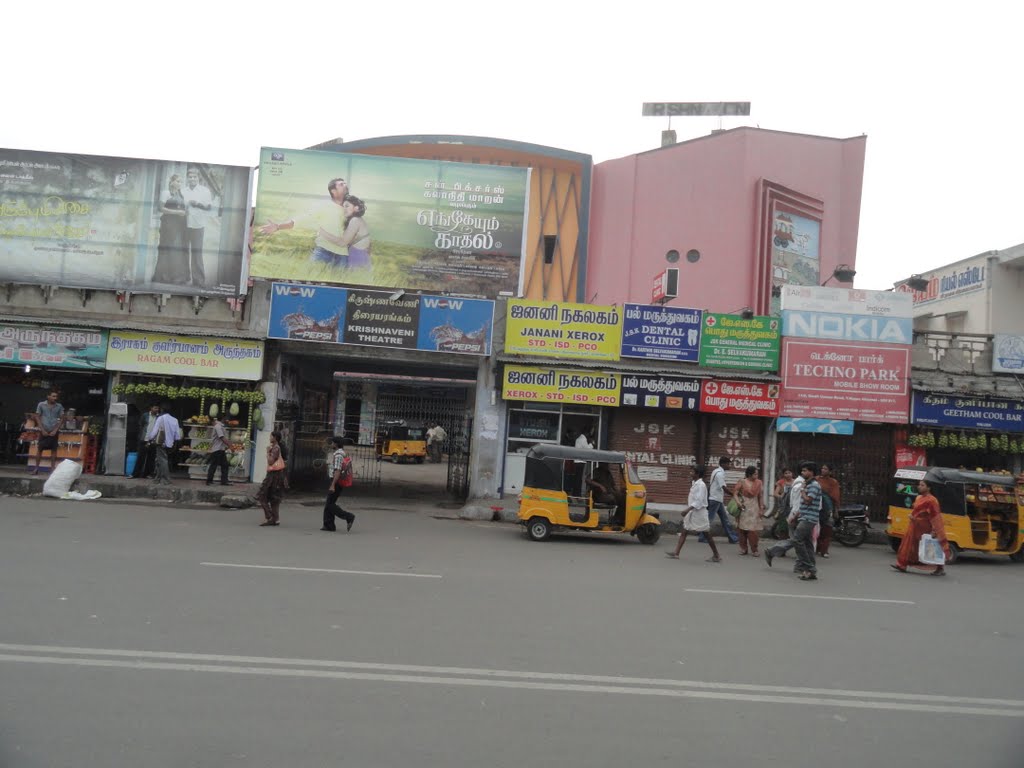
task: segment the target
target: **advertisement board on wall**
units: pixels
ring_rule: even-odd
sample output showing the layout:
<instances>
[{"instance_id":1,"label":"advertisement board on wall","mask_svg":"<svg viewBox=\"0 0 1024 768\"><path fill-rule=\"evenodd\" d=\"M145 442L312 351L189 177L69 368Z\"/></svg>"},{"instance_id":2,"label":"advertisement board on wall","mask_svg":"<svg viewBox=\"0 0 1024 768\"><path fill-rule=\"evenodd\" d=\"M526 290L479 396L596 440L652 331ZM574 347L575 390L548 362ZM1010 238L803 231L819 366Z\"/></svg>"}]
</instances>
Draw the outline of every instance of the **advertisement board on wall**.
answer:
<instances>
[{"instance_id":1,"label":"advertisement board on wall","mask_svg":"<svg viewBox=\"0 0 1024 768\"><path fill-rule=\"evenodd\" d=\"M702 320L702 310L689 308L632 304L625 304L623 308L623 321L621 351L621 357L673 360L683 362L697 362L699 355L699 345Z\"/></svg>"},{"instance_id":2,"label":"advertisement board on wall","mask_svg":"<svg viewBox=\"0 0 1024 768\"><path fill-rule=\"evenodd\" d=\"M707 380L703 382L700 406L700 411L709 413L772 417L779 415L779 385L774 383L716 380Z\"/></svg>"},{"instance_id":3,"label":"advertisement board on wall","mask_svg":"<svg viewBox=\"0 0 1024 768\"><path fill-rule=\"evenodd\" d=\"M805 286L817 286L821 284L820 247L821 221L800 215L794 212L777 207L773 209L771 240L772 284L776 288L789 284ZM772 312L778 311L779 306L778 299L772 298Z\"/></svg>"},{"instance_id":4,"label":"advertisement board on wall","mask_svg":"<svg viewBox=\"0 0 1024 768\"><path fill-rule=\"evenodd\" d=\"M908 295L890 291L873 291L821 286L784 285L781 290L781 310L797 310L878 317L912 318L913 305Z\"/></svg>"},{"instance_id":5,"label":"advertisement board on wall","mask_svg":"<svg viewBox=\"0 0 1024 768\"><path fill-rule=\"evenodd\" d=\"M993 342L993 361L992 370L996 372L1021 373L1024 369L1024 335L1012 334L995 334Z\"/></svg>"},{"instance_id":6,"label":"advertisement board on wall","mask_svg":"<svg viewBox=\"0 0 1024 768\"><path fill-rule=\"evenodd\" d=\"M494 305L492 300L469 299L408 293L396 299L391 292L352 289L287 283L273 283L268 338L422 350L457 354L490 355Z\"/></svg>"},{"instance_id":7,"label":"advertisement board on wall","mask_svg":"<svg viewBox=\"0 0 1024 768\"><path fill-rule=\"evenodd\" d=\"M43 285L155 293L234 296L245 292L244 260L252 173L249 168L173 161L94 156L0 149L0 281L36 283Z\"/></svg>"},{"instance_id":8,"label":"advertisement board on wall","mask_svg":"<svg viewBox=\"0 0 1024 768\"><path fill-rule=\"evenodd\" d=\"M917 424L957 428L995 430L1007 432L1024 432L1024 401L995 398L988 398L930 393L915 391L913 397L912 423Z\"/></svg>"},{"instance_id":9,"label":"advertisement board on wall","mask_svg":"<svg viewBox=\"0 0 1024 768\"><path fill-rule=\"evenodd\" d=\"M657 374L623 374L621 385L621 405L661 409L694 411L699 408L701 393L701 378L664 376Z\"/></svg>"},{"instance_id":10,"label":"advertisement board on wall","mask_svg":"<svg viewBox=\"0 0 1024 768\"><path fill-rule=\"evenodd\" d=\"M108 370L164 375L257 381L262 377L264 354L264 342L259 340L178 336L158 333L110 331L106 356L106 366Z\"/></svg>"},{"instance_id":11,"label":"advertisement board on wall","mask_svg":"<svg viewBox=\"0 0 1024 768\"><path fill-rule=\"evenodd\" d=\"M506 400L513 400L610 406L619 406L621 377L619 373L606 372L585 372L574 370L512 365L505 365L502 397Z\"/></svg>"},{"instance_id":12,"label":"advertisement board on wall","mask_svg":"<svg viewBox=\"0 0 1024 768\"><path fill-rule=\"evenodd\" d=\"M777 432L830 434L837 435L853 435L855 422L847 420L810 418L799 418L784 416L779 416L776 427Z\"/></svg>"},{"instance_id":13,"label":"advertisement board on wall","mask_svg":"<svg viewBox=\"0 0 1024 768\"><path fill-rule=\"evenodd\" d=\"M103 330L63 328L51 325L19 325L0 322L0 363L27 364L36 366L104 370L107 347L107 332Z\"/></svg>"},{"instance_id":14,"label":"advertisement board on wall","mask_svg":"<svg viewBox=\"0 0 1024 768\"><path fill-rule=\"evenodd\" d=\"M705 313L700 340L699 365L709 367L723 367L737 369L749 369L761 371L776 371L779 365L780 322L776 317L758 316L748 319L732 314Z\"/></svg>"},{"instance_id":15,"label":"advertisement board on wall","mask_svg":"<svg viewBox=\"0 0 1024 768\"><path fill-rule=\"evenodd\" d=\"M531 171L526 168L304 150L262 148L255 216L255 233L250 273L258 277L489 296L520 291Z\"/></svg>"},{"instance_id":16,"label":"advertisement board on wall","mask_svg":"<svg viewBox=\"0 0 1024 768\"><path fill-rule=\"evenodd\" d=\"M913 341L912 312L913 306L909 296L891 291L872 291L814 286L784 286L782 292L782 336L790 337L829 339L862 342L911 345Z\"/></svg>"},{"instance_id":17,"label":"advertisement board on wall","mask_svg":"<svg viewBox=\"0 0 1024 768\"><path fill-rule=\"evenodd\" d=\"M881 422L906 424L909 414L910 392L909 388L910 348L903 345L863 344L841 341L810 340L785 338L782 345L782 414L789 416Z\"/></svg>"},{"instance_id":18,"label":"advertisement board on wall","mask_svg":"<svg viewBox=\"0 0 1024 768\"><path fill-rule=\"evenodd\" d=\"M940 302L952 298L974 293L982 290L986 287L988 274L987 255L973 258L934 272L926 273L922 276L929 283L924 291L916 291L904 282L896 286L896 292L902 295L911 295L914 307Z\"/></svg>"},{"instance_id":19,"label":"advertisement board on wall","mask_svg":"<svg viewBox=\"0 0 1024 768\"><path fill-rule=\"evenodd\" d=\"M547 302L515 299L507 301L505 352L515 354L611 361L619 360L622 335L622 315L618 307L556 302Z\"/></svg>"}]
</instances>

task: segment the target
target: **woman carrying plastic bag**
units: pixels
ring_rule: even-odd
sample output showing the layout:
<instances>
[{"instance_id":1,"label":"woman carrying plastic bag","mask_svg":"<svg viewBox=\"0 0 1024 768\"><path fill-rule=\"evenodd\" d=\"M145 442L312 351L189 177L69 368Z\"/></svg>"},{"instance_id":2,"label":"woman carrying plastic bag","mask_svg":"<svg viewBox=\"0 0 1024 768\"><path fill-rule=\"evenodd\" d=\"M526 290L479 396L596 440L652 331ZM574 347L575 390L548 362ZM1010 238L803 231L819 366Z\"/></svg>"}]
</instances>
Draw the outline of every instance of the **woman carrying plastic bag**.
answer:
<instances>
[{"instance_id":1,"label":"woman carrying plastic bag","mask_svg":"<svg viewBox=\"0 0 1024 768\"><path fill-rule=\"evenodd\" d=\"M950 556L949 546L939 503L932 493L929 484L923 479L918 482L918 495L914 502L907 531L898 550L896 563L890 565L894 570L905 573L911 565L920 566L935 563L925 569L935 576L945 575L944 563ZM942 562L937 564L934 552L929 552L925 536L938 542L944 555ZM923 551L928 560L920 556Z\"/></svg>"}]
</instances>

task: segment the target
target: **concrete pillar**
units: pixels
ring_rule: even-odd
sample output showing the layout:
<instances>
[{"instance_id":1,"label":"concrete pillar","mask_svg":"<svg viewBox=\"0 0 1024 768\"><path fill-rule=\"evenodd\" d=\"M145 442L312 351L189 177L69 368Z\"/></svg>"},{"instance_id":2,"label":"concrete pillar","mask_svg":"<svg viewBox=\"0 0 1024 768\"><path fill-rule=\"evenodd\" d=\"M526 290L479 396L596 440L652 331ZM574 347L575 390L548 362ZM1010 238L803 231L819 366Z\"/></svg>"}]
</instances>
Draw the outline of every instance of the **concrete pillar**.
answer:
<instances>
[{"instance_id":1,"label":"concrete pillar","mask_svg":"<svg viewBox=\"0 0 1024 768\"><path fill-rule=\"evenodd\" d=\"M505 413L505 403L498 395L495 383L495 373L492 361L484 357L479 364L476 388L470 462L470 497L477 499L498 499L502 480Z\"/></svg>"}]
</instances>

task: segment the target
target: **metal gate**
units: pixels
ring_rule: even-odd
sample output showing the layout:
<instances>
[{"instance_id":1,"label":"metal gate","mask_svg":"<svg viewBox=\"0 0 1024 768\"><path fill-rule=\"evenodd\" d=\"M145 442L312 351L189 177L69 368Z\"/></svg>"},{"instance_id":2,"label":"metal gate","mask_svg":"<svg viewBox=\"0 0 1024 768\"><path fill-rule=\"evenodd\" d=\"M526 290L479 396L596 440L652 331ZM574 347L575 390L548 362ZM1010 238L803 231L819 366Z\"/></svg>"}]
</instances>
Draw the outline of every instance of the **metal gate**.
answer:
<instances>
[{"instance_id":1,"label":"metal gate","mask_svg":"<svg viewBox=\"0 0 1024 768\"><path fill-rule=\"evenodd\" d=\"M778 470L787 467L795 469L799 462L810 461L830 464L839 483L842 503L858 503L868 505L871 522L884 522L887 514L889 493L893 472L893 430L890 426L857 424L854 436L845 436L814 433L779 433L778 438ZM766 486L773 482L777 478L764 478Z\"/></svg>"}]
</instances>

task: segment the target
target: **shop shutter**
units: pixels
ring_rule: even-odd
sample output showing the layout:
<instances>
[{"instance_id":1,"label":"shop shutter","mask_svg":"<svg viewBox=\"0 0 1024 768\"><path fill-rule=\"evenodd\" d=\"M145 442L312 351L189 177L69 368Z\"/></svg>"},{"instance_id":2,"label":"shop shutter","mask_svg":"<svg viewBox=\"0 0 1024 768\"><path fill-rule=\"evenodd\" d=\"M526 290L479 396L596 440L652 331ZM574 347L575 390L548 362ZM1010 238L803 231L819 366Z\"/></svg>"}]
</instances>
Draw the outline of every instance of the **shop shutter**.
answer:
<instances>
[{"instance_id":1,"label":"shop shutter","mask_svg":"<svg viewBox=\"0 0 1024 768\"><path fill-rule=\"evenodd\" d=\"M763 455L765 419L749 417L725 415L713 415L709 418L705 455L708 478L722 456L729 458L731 463L726 472L726 482L731 486L744 477L745 470L748 466L763 467ZM769 478L762 478L766 486L771 487Z\"/></svg>"},{"instance_id":2,"label":"shop shutter","mask_svg":"<svg viewBox=\"0 0 1024 768\"><path fill-rule=\"evenodd\" d=\"M795 466L802 461L813 461L818 464L829 462L840 485L842 504L857 503L867 505L871 522L885 522L894 471L894 427L890 425L867 425L858 423L852 436L833 435L814 433L779 433L778 438L778 469Z\"/></svg>"},{"instance_id":3,"label":"shop shutter","mask_svg":"<svg viewBox=\"0 0 1024 768\"><path fill-rule=\"evenodd\" d=\"M609 430L609 446L611 450L627 452L647 489L649 502L685 505L691 482L691 468L696 461L697 423L698 414L667 410L632 408L613 409Z\"/></svg>"}]
</instances>

